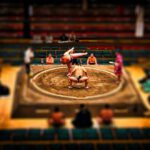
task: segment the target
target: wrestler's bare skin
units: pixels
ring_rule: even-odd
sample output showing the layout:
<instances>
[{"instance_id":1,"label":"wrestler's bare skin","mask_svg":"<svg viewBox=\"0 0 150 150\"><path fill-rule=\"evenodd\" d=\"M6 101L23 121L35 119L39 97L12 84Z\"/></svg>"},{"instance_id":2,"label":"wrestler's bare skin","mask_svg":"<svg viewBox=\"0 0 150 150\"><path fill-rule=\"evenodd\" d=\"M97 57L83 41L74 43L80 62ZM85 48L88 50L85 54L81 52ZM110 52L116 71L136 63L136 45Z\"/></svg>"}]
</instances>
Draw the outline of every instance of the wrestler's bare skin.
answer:
<instances>
[{"instance_id":1,"label":"wrestler's bare skin","mask_svg":"<svg viewBox=\"0 0 150 150\"><path fill-rule=\"evenodd\" d=\"M61 63L66 64L67 64L68 70L68 76L69 76L72 70L72 64L71 60L74 59L76 59L83 56L87 55L86 51L85 53L74 53L74 47L72 48L64 53L64 54L60 60L61 60Z\"/></svg>"},{"instance_id":2,"label":"wrestler's bare skin","mask_svg":"<svg viewBox=\"0 0 150 150\"><path fill-rule=\"evenodd\" d=\"M71 73L69 77L69 84L70 82L69 88L72 88L72 83L74 82L78 83L76 82L82 83L80 82L85 82L85 88L89 88L88 85L88 78L86 69L82 66L75 66Z\"/></svg>"}]
</instances>

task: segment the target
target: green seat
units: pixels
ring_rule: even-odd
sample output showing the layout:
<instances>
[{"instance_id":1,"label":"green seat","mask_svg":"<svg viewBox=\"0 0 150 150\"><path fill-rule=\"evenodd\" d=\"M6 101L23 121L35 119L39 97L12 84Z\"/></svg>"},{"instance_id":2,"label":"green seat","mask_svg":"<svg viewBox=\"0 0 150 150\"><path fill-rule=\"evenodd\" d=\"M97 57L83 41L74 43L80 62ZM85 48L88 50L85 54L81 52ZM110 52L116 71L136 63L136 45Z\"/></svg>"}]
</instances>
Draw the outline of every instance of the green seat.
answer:
<instances>
[{"instance_id":1,"label":"green seat","mask_svg":"<svg viewBox=\"0 0 150 150\"><path fill-rule=\"evenodd\" d=\"M84 129L72 129L73 139L77 140L81 140L85 139L85 133Z\"/></svg>"},{"instance_id":2,"label":"green seat","mask_svg":"<svg viewBox=\"0 0 150 150\"><path fill-rule=\"evenodd\" d=\"M27 138L29 140L41 140L42 139L41 136L41 130L39 129L31 129L28 131Z\"/></svg>"},{"instance_id":3,"label":"green seat","mask_svg":"<svg viewBox=\"0 0 150 150\"><path fill-rule=\"evenodd\" d=\"M27 150L36 149L34 148L35 146L34 145L22 144L18 145L14 145L13 149L14 147L14 150ZM40 150L40 149L39 148L39 150ZM41 148L41 150L42 150L42 149Z\"/></svg>"},{"instance_id":4,"label":"green seat","mask_svg":"<svg viewBox=\"0 0 150 150\"><path fill-rule=\"evenodd\" d=\"M98 144L97 147L98 150L111 150L111 145L109 144Z\"/></svg>"},{"instance_id":5,"label":"green seat","mask_svg":"<svg viewBox=\"0 0 150 150\"><path fill-rule=\"evenodd\" d=\"M128 139L129 138L128 131L124 128L120 128L116 129L116 133L115 131L116 137L118 139Z\"/></svg>"},{"instance_id":6,"label":"green seat","mask_svg":"<svg viewBox=\"0 0 150 150\"><path fill-rule=\"evenodd\" d=\"M1 150L15 150L16 149L14 145L8 144L7 145L3 145L3 149Z\"/></svg>"},{"instance_id":7,"label":"green seat","mask_svg":"<svg viewBox=\"0 0 150 150\"><path fill-rule=\"evenodd\" d=\"M63 150L63 145L61 144L51 144L50 146L50 150Z\"/></svg>"},{"instance_id":8,"label":"green seat","mask_svg":"<svg viewBox=\"0 0 150 150\"><path fill-rule=\"evenodd\" d=\"M145 128L143 129L142 130L142 131L144 134L145 139L150 139L150 128Z\"/></svg>"},{"instance_id":9,"label":"green seat","mask_svg":"<svg viewBox=\"0 0 150 150\"><path fill-rule=\"evenodd\" d=\"M89 129L85 129L85 136L86 134L85 138L87 139L94 140L99 138L98 135L97 130L93 128L87 128Z\"/></svg>"},{"instance_id":10,"label":"green seat","mask_svg":"<svg viewBox=\"0 0 150 150\"><path fill-rule=\"evenodd\" d=\"M144 134L143 134L141 129L135 128L131 128L133 129L128 129L128 133L129 133L132 139L144 139Z\"/></svg>"},{"instance_id":11,"label":"green seat","mask_svg":"<svg viewBox=\"0 0 150 150\"><path fill-rule=\"evenodd\" d=\"M38 150L47 150L48 148L48 146L43 144L37 144L39 145L34 145L33 149Z\"/></svg>"},{"instance_id":12,"label":"green seat","mask_svg":"<svg viewBox=\"0 0 150 150\"><path fill-rule=\"evenodd\" d=\"M41 64L41 59L40 58L36 58L35 60L34 58L32 63L35 64Z\"/></svg>"},{"instance_id":13,"label":"green seat","mask_svg":"<svg viewBox=\"0 0 150 150\"><path fill-rule=\"evenodd\" d=\"M108 140L112 140L113 139L112 130L109 128L101 128L100 131L103 139Z\"/></svg>"},{"instance_id":14,"label":"green seat","mask_svg":"<svg viewBox=\"0 0 150 150\"><path fill-rule=\"evenodd\" d=\"M126 150L126 144L122 144L118 143L120 144L113 144L113 150Z\"/></svg>"},{"instance_id":15,"label":"green seat","mask_svg":"<svg viewBox=\"0 0 150 150\"><path fill-rule=\"evenodd\" d=\"M131 150L142 150L141 147L141 145L137 143L131 143L133 144L128 144L127 146L128 148L126 149Z\"/></svg>"},{"instance_id":16,"label":"green seat","mask_svg":"<svg viewBox=\"0 0 150 150\"><path fill-rule=\"evenodd\" d=\"M78 144L66 144L65 147L66 150L78 150L80 145Z\"/></svg>"},{"instance_id":17,"label":"green seat","mask_svg":"<svg viewBox=\"0 0 150 150\"><path fill-rule=\"evenodd\" d=\"M54 138L55 134L55 130L53 129L46 129L41 132L43 132L42 136L42 140L54 140L55 136Z\"/></svg>"},{"instance_id":18,"label":"green seat","mask_svg":"<svg viewBox=\"0 0 150 150\"><path fill-rule=\"evenodd\" d=\"M87 58L81 58L82 64L86 64L87 62Z\"/></svg>"},{"instance_id":19,"label":"green seat","mask_svg":"<svg viewBox=\"0 0 150 150\"><path fill-rule=\"evenodd\" d=\"M150 143L146 143L142 144L144 150L148 150L150 147Z\"/></svg>"},{"instance_id":20,"label":"green seat","mask_svg":"<svg viewBox=\"0 0 150 150\"><path fill-rule=\"evenodd\" d=\"M143 83L143 88L145 92L150 92L150 80L147 81Z\"/></svg>"},{"instance_id":21,"label":"green seat","mask_svg":"<svg viewBox=\"0 0 150 150\"><path fill-rule=\"evenodd\" d=\"M17 141L26 140L27 138L27 132L29 132L25 129L16 129L18 130L13 130L12 137L13 140Z\"/></svg>"},{"instance_id":22,"label":"green seat","mask_svg":"<svg viewBox=\"0 0 150 150\"><path fill-rule=\"evenodd\" d=\"M14 130L0 130L0 141L6 141L11 140L12 135L12 131Z\"/></svg>"},{"instance_id":23,"label":"green seat","mask_svg":"<svg viewBox=\"0 0 150 150\"><path fill-rule=\"evenodd\" d=\"M61 140L69 140L69 134L68 129L62 129L64 128L60 129L62 128L58 129L57 133L58 135L58 139Z\"/></svg>"},{"instance_id":24,"label":"green seat","mask_svg":"<svg viewBox=\"0 0 150 150\"><path fill-rule=\"evenodd\" d=\"M55 58L54 60L54 64L60 64L60 58Z\"/></svg>"},{"instance_id":25,"label":"green seat","mask_svg":"<svg viewBox=\"0 0 150 150\"><path fill-rule=\"evenodd\" d=\"M93 144L80 144L80 149L83 150L94 150L94 148Z\"/></svg>"}]
</instances>

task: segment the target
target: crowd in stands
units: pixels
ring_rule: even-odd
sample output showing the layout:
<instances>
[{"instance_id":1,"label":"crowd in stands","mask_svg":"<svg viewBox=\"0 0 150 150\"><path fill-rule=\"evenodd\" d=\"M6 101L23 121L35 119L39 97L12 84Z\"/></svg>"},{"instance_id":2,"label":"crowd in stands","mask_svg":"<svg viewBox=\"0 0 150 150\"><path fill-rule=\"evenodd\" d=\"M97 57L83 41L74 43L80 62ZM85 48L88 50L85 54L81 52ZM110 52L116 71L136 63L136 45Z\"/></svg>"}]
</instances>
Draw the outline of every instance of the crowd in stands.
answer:
<instances>
[{"instance_id":1,"label":"crowd in stands","mask_svg":"<svg viewBox=\"0 0 150 150\"><path fill-rule=\"evenodd\" d=\"M58 40L58 43L64 43L75 42L79 42L79 40L77 38L75 33L73 32L72 32L68 34L64 33L61 35L60 36ZM43 36L39 35L34 35L32 38L32 43L44 43L42 42L47 43L53 43L54 42L54 38L53 35L49 35L41 37Z\"/></svg>"},{"instance_id":2,"label":"crowd in stands","mask_svg":"<svg viewBox=\"0 0 150 150\"><path fill-rule=\"evenodd\" d=\"M79 110L77 110L75 114L75 118L72 121L73 126L76 128L88 128L92 127L93 124L92 119L92 115L88 108L83 104L81 104ZM100 125L111 125L113 122L114 113L113 110L109 104L106 104L103 109L100 110L98 115L97 116L97 123ZM65 125L65 114L56 106L51 114L49 119L48 122L49 125L55 127L61 127Z\"/></svg>"},{"instance_id":3,"label":"crowd in stands","mask_svg":"<svg viewBox=\"0 0 150 150\"><path fill-rule=\"evenodd\" d=\"M32 43L52 43L56 40L61 43L62 34L63 32L68 39L62 40L65 41L78 41L84 39L98 39L111 38L109 39L116 38L143 38L141 37L148 38L149 36L149 5L146 8L139 4L135 5L118 5L114 4L108 5L98 5L98 7L87 7L87 3L84 3L84 7L77 7L74 4L73 7L69 7L62 6L61 8L54 5L47 4L47 5L32 4L28 4L27 8L24 8L24 5L20 4L12 5L14 4L9 3L5 6L2 2L1 7L0 14L1 15L0 19L3 23L0 28L1 32L0 33L1 38L32 38Z\"/></svg>"}]
</instances>

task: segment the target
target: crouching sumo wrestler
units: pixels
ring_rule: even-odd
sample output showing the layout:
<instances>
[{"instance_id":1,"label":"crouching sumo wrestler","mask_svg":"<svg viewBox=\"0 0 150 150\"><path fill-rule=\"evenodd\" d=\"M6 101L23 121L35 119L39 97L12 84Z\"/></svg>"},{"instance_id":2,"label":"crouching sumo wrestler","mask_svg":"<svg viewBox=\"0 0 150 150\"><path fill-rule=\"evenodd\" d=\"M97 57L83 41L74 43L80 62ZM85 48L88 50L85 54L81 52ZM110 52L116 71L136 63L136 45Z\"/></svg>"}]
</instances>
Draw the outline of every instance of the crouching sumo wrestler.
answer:
<instances>
[{"instance_id":1,"label":"crouching sumo wrestler","mask_svg":"<svg viewBox=\"0 0 150 150\"><path fill-rule=\"evenodd\" d=\"M69 81L69 85L68 88L72 88L72 84L75 83L80 83L84 82L85 84L85 88L88 89L89 88L88 85L88 77L87 72L85 68L79 64L75 66L68 77Z\"/></svg>"}]
</instances>

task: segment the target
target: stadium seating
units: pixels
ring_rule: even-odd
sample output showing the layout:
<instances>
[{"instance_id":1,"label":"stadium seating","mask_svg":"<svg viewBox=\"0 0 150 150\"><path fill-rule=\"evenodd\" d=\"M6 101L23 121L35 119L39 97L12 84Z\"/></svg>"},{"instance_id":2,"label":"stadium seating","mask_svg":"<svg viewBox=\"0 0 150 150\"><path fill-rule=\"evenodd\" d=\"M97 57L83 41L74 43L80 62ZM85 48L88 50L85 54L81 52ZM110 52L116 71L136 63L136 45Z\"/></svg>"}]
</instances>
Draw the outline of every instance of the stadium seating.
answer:
<instances>
[{"instance_id":1,"label":"stadium seating","mask_svg":"<svg viewBox=\"0 0 150 150\"><path fill-rule=\"evenodd\" d=\"M144 92L150 92L150 80L148 80L142 84Z\"/></svg>"},{"instance_id":2,"label":"stadium seating","mask_svg":"<svg viewBox=\"0 0 150 150\"><path fill-rule=\"evenodd\" d=\"M23 36L23 25L24 27L23 20L24 20L23 17L24 10L23 9L23 5L21 4L15 4L15 5L7 3L3 3L5 4L0 4L1 9L0 10L0 21L3 22L0 27L0 37L3 38L22 38Z\"/></svg>"},{"instance_id":3,"label":"stadium seating","mask_svg":"<svg viewBox=\"0 0 150 150\"><path fill-rule=\"evenodd\" d=\"M28 131L27 138L30 140L34 140L32 141L41 140L42 139L41 134L41 130L39 129L31 129Z\"/></svg>"},{"instance_id":4,"label":"stadium seating","mask_svg":"<svg viewBox=\"0 0 150 150\"><path fill-rule=\"evenodd\" d=\"M150 132L149 128L144 128L143 131L144 136L146 139L150 139Z\"/></svg>"},{"instance_id":5,"label":"stadium seating","mask_svg":"<svg viewBox=\"0 0 150 150\"><path fill-rule=\"evenodd\" d=\"M85 50L90 53L94 53L98 59L98 64L108 64L108 62L114 60L114 51L119 46L121 50L124 57L124 64L127 65L133 64L138 62L141 57L150 57L149 48L150 50L149 43L150 32L149 6L145 7L145 34L143 38L137 39L134 36L135 19L134 10L135 5L126 5L124 9L124 13L119 15L117 5L94 5L94 2L88 2L92 4L89 9L85 12L81 10L80 5L73 5L71 4L63 5L56 10L55 4L49 5L45 5L33 4L33 15L30 15L28 20L24 21L24 9L23 5L19 3L14 5L9 3L4 4L0 4L4 8L0 10L0 19L2 23L0 27L0 43L3 45L0 45L0 56L4 59L4 63L10 63L14 65L18 65L23 64L23 51L32 43L32 39L23 39L24 31L24 22L30 23L30 32L31 36L39 36L44 38L45 36L52 35L55 43L33 43L32 45L35 50L35 58L33 63L37 64L41 63L41 58L45 58L49 52L54 56L56 64L60 64L60 57L66 49L70 47L71 45L76 47L76 49ZM72 43L60 44L56 43L62 33L68 33L74 31L80 42L78 43ZM86 56L82 60L83 64L87 63L86 62ZM146 92L150 90L146 88ZM95 3L99 3L96 0Z\"/></svg>"},{"instance_id":6,"label":"stadium seating","mask_svg":"<svg viewBox=\"0 0 150 150\"><path fill-rule=\"evenodd\" d=\"M60 44L56 44L52 46L38 45L33 46L34 51L35 53L35 57L33 61L33 64L40 64L41 62L41 58L44 58L44 62L45 62L45 58L50 52L55 59L55 64L60 64L60 58L61 56L66 50L67 49L73 46L75 46L76 51L78 52L82 52L86 50L89 54L92 53L96 56L99 64L108 64L109 61L114 61L115 57L115 50L117 50L118 49L113 46L109 46L100 45L100 44L96 46L90 46L90 44L84 44L84 46L80 43L75 45L74 44L67 46L67 48L65 44L59 45ZM5 63L10 63L14 65L18 65L23 64L23 61L24 51L27 47L27 45L22 45L18 46L18 44L8 45L9 44L5 45L0 45L0 55L4 60ZM150 47L146 46L121 46L120 48L124 58L124 65L127 65L137 63L139 58L143 57L147 58L150 57L149 49ZM82 63L85 64L87 59L87 56L82 58Z\"/></svg>"},{"instance_id":7,"label":"stadium seating","mask_svg":"<svg viewBox=\"0 0 150 150\"><path fill-rule=\"evenodd\" d=\"M24 20L30 23L30 27L31 31L30 32L31 36L35 36L37 35L41 36L52 35L54 39L58 39L61 34L65 32L67 34L73 31L76 33L78 39L110 39L114 38L126 39L130 38L134 39L135 18L134 13L134 5L126 5L124 9L124 13L120 15L117 9L117 5L97 5L97 7L92 6L85 12L81 10L81 8L74 5L63 6L56 8L55 5L43 5L33 4L33 15L29 15L29 20ZM24 9L22 4L15 4L15 5L7 3L8 4L1 4L3 9L0 10L0 20L4 22L0 28L0 37L4 38L18 38L23 37L24 33L24 23L23 25L24 19ZM146 39L150 37L150 32L149 5L145 9L145 34L144 38ZM111 9L111 14L110 12Z\"/></svg>"},{"instance_id":8,"label":"stadium seating","mask_svg":"<svg viewBox=\"0 0 150 150\"><path fill-rule=\"evenodd\" d=\"M101 134L102 138L102 139L107 140L113 140L114 138L112 131L112 129L108 128L104 128L100 129Z\"/></svg>"},{"instance_id":9,"label":"stadium seating","mask_svg":"<svg viewBox=\"0 0 150 150\"><path fill-rule=\"evenodd\" d=\"M12 135L12 140L15 141L23 141L27 140L27 132L29 131L22 129L16 129L18 130L13 130Z\"/></svg>"},{"instance_id":10,"label":"stadium seating","mask_svg":"<svg viewBox=\"0 0 150 150\"><path fill-rule=\"evenodd\" d=\"M128 134L127 129L122 128L118 128L118 130L117 128L115 132L116 134L116 138L119 139L129 139L129 135Z\"/></svg>"},{"instance_id":11,"label":"stadium seating","mask_svg":"<svg viewBox=\"0 0 150 150\"><path fill-rule=\"evenodd\" d=\"M44 130L43 131L42 139L45 140L54 140L55 136L54 138L54 131L55 130L51 129L46 130L48 129Z\"/></svg>"},{"instance_id":12,"label":"stadium seating","mask_svg":"<svg viewBox=\"0 0 150 150\"><path fill-rule=\"evenodd\" d=\"M133 128L135 129L128 129L128 133L129 133L132 139L144 139L144 136L141 130L139 129Z\"/></svg>"},{"instance_id":13,"label":"stadium seating","mask_svg":"<svg viewBox=\"0 0 150 150\"><path fill-rule=\"evenodd\" d=\"M73 129L60 128L40 129L26 129L0 130L0 146L2 150L28 150L32 149L39 150L45 150L50 149L55 150L59 150L63 149L68 150L76 150L80 149L85 150L92 150L96 148L104 150L136 150L134 149L141 150L147 150L148 147L149 149L150 143L150 128L116 128L104 127L99 129L93 128L77 129L79 128Z\"/></svg>"},{"instance_id":14,"label":"stadium seating","mask_svg":"<svg viewBox=\"0 0 150 150\"><path fill-rule=\"evenodd\" d=\"M5 141L6 139L6 141L11 139L12 137L12 131L10 130L0 130L0 136L1 134L0 139L0 141Z\"/></svg>"},{"instance_id":15,"label":"stadium seating","mask_svg":"<svg viewBox=\"0 0 150 150\"><path fill-rule=\"evenodd\" d=\"M60 130L56 130L56 133L58 137L56 138L59 140L69 140L70 139L69 134L69 130L65 129L58 129Z\"/></svg>"}]
</instances>

